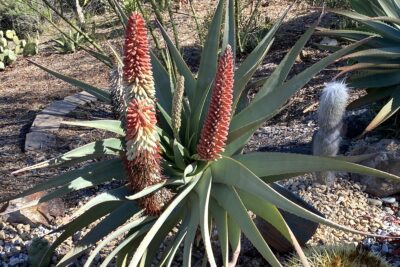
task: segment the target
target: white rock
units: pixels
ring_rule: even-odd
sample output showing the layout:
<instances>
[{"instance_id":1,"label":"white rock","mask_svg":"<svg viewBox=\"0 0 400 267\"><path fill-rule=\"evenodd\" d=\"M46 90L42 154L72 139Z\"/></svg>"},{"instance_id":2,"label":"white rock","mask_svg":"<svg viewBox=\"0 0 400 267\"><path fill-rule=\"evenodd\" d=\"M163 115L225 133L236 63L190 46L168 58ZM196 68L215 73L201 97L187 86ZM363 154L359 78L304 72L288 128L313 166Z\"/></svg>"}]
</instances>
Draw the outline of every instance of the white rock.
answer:
<instances>
[{"instance_id":1,"label":"white rock","mask_svg":"<svg viewBox=\"0 0 400 267\"><path fill-rule=\"evenodd\" d=\"M396 202L396 198L394 197L388 197L380 199L385 203L392 204Z\"/></svg>"}]
</instances>

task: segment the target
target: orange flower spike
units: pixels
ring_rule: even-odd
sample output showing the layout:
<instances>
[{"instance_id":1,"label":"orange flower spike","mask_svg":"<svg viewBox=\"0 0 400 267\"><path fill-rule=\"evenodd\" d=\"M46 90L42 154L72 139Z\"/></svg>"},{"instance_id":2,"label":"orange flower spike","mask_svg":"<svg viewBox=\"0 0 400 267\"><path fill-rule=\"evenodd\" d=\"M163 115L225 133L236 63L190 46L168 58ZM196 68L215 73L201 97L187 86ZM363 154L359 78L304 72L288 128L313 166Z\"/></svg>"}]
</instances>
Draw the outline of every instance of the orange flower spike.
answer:
<instances>
[{"instance_id":1,"label":"orange flower spike","mask_svg":"<svg viewBox=\"0 0 400 267\"><path fill-rule=\"evenodd\" d=\"M129 17L125 34L124 53L123 64L124 62L123 72L123 78L125 82L128 85L132 86L130 94L135 94L139 97L148 97L153 98L155 97L154 82L152 73L152 69L147 37L147 31L144 19L142 17L139 13L135 12Z\"/></svg>"},{"instance_id":2,"label":"orange flower spike","mask_svg":"<svg viewBox=\"0 0 400 267\"><path fill-rule=\"evenodd\" d=\"M224 149L228 134L232 108L233 89L234 77L234 68L232 51L230 46L228 46L219 60L213 89L207 117L205 119L204 126L202 129L197 149L200 159L209 161L218 159L224 150Z\"/></svg>"}]
</instances>

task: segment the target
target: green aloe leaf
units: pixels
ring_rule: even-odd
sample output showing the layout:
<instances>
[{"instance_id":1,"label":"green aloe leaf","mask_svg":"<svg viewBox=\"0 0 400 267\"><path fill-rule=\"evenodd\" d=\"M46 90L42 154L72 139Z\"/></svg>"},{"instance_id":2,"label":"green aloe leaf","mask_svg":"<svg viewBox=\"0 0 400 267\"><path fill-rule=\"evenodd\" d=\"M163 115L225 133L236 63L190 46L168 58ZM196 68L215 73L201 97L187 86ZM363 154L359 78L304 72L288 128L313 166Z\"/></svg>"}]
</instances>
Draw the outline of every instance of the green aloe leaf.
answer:
<instances>
[{"instance_id":1,"label":"green aloe leaf","mask_svg":"<svg viewBox=\"0 0 400 267\"><path fill-rule=\"evenodd\" d=\"M190 208L189 210L190 212L190 220L188 226L188 232L185 238L184 244L183 257L183 265L181 266L192 266L192 252L194 244L194 240L196 235L199 224L200 216L199 212L196 210L199 202L198 198L196 194L191 194L187 197L189 197L190 201L188 204Z\"/></svg>"},{"instance_id":2,"label":"green aloe leaf","mask_svg":"<svg viewBox=\"0 0 400 267\"><path fill-rule=\"evenodd\" d=\"M375 74L370 74L370 75L358 78L352 78L349 83L349 86L359 88L370 88L387 87L397 85L400 83L400 72L398 69L397 71L389 70L390 71L386 71Z\"/></svg>"},{"instance_id":3,"label":"green aloe leaf","mask_svg":"<svg viewBox=\"0 0 400 267\"><path fill-rule=\"evenodd\" d=\"M217 201L220 206L222 206L237 223L240 227L246 236L252 243L255 247L272 266L282 267L279 261L276 257L263 238L257 228L248 214L246 209L241 200L239 196L233 187L229 187L224 185L215 184L212 189L212 195Z\"/></svg>"},{"instance_id":4,"label":"green aloe leaf","mask_svg":"<svg viewBox=\"0 0 400 267\"><path fill-rule=\"evenodd\" d=\"M229 251L228 228L228 215L226 211L220 206L218 204L212 197L210 200L210 211L213 218L215 222L218 233L218 237L220 245L222 256L223 262L223 266L228 266L229 260Z\"/></svg>"},{"instance_id":5,"label":"green aloe leaf","mask_svg":"<svg viewBox=\"0 0 400 267\"><path fill-rule=\"evenodd\" d=\"M186 215L181 224L178 231L175 235L174 241L169 245L169 247L164 250L164 255L160 262L159 261L159 266L167 266L167 267L171 266L171 265L180 245L183 241L187 233L188 224L190 219L188 215Z\"/></svg>"},{"instance_id":6,"label":"green aloe leaf","mask_svg":"<svg viewBox=\"0 0 400 267\"><path fill-rule=\"evenodd\" d=\"M205 94L207 94L207 90L211 85L214 79L216 73L218 56L219 44L220 40L221 26L223 11L224 0L220 0L211 23L209 29L203 49L199 68L196 90L194 94L195 100L202 99ZM198 103L197 101L190 104L196 107Z\"/></svg>"},{"instance_id":7,"label":"green aloe leaf","mask_svg":"<svg viewBox=\"0 0 400 267\"><path fill-rule=\"evenodd\" d=\"M100 266L101 267L105 267L109 266L109 263L117 256L119 252L124 251L122 250L128 251L127 253L128 255L132 253L138 246L143 238L142 236L148 233L149 229L154 225L154 222L150 222L137 230L136 231L132 230L129 233L119 245L111 251L111 253L107 255L107 256Z\"/></svg>"},{"instance_id":8,"label":"green aloe leaf","mask_svg":"<svg viewBox=\"0 0 400 267\"><path fill-rule=\"evenodd\" d=\"M230 45L232 50L233 55L236 55L236 49L235 30L236 32L235 25L235 9L234 0L227 0L226 3L225 11L224 30L222 46L222 51L226 50L227 45Z\"/></svg>"},{"instance_id":9,"label":"green aloe leaf","mask_svg":"<svg viewBox=\"0 0 400 267\"><path fill-rule=\"evenodd\" d=\"M253 173L253 172L240 162L233 159L224 158L219 160L217 164L212 164L213 171L216 175L214 178L216 183L221 183L238 188L262 199L276 206L281 209L298 216L315 222L330 226L337 229L359 234L369 234L364 232L359 231L340 225L313 213L294 203L277 192ZM371 169L371 173L373 173L373 169Z\"/></svg>"},{"instance_id":10,"label":"green aloe leaf","mask_svg":"<svg viewBox=\"0 0 400 267\"><path fill-rule=\"evenodd\" d=\"M275 33L280 27L290 8L288 8L278 20L265 36L248 56L235 72L235 77L233 103L233 111L235 111L241 97L245 98L248 96L243 94L247 84L257 69L268 52L274 40ZM239 112L243 109L241 108L237 110Z\"/></svg>"},{"instance_id":11,"label":"green aloe leaf","mask_svg":"<svg viewBox=\"0 0 400 267\"><path fill-rule=\"evenodd\" d=\"M171 213L171 214L167 219L165 223L159 228L157 234L153 239L147 249L146 254L146 255L142 257L142 259L141 263L144 263L144 266L150 266L154 260L156 256L157 252L159 252L160 245L165 241L165 239L175 226L182 220L183 214L183 210L179 210ZM136 251L133 251L132 256L133 254Z\"/></svg>"},{"instance_id":12,"label":"green aloe leaf","mask_svg":"<svg viewBox=\"0 0 400 267\"><path fill-rule=\"evenodd\" d=\"M400 92L399 90L395 90L392 95L392 96L389 100L382 108L375 117L366 128L362 134L364 134L370 131L371 131L380 125L394 114L400 109Z\"/></svg>"},{"instance_id":13,"label":"green aloe leaf","mask_svg":"<svg viewBox=\"0 0 400 267\"><path fill-rule=\"evenodd\" d=\"M85 263L84 267L90 267L97 254L106 246L110 244L113 240L124 234L124 233L133 229L137 228L137 227L150 222L154 220L154 218L152 217L144 216L146 217L141 217L135 220L124 225L109 235L97 245L95 249L91 252L86 262Z\"/></svg>"},{"instance_id":14,"label":"green aloe leaf","mask_svg":"<svg viewBox=\"0 0 400 267\"><path fill-rule=\"evenodd\" d=\"M241 230L240 228L233 218L228 215L228 239L233 253L240 253L241 243Z\"/></svg>"},{"instance_id":15,"label":"green aloe leaf","mask_svg":"<svg viewBox=\"0 0 400 267\"><path fill-rule=\"evenodd\" d=\"M172 100L172 91L170 87L170 79L168 73L153 52L150 52L152 66L154 75L154 79L156 91L156 96L158 103L162 106L165 111L171 111L172 107L171 108Z\"/></svg>"},{"instance_id":16,"label":"green aloe leaf","mask_svg":"<svg viewBox=\"0 0 400 267\"><path fill-rule=\"evenodd\" d=\"M181 179L167 179L162 182L148 187L147 187L139 192L136 193L130 196L127 196L126 199L131 200L135 200L141 198L154 192L159 190L167 185L174 185L172 184L178 185L182 184L182 183Z\"/></svg>"},{"instance_id":17,"label":"green aloe leaf","mask_svg":"<svg viewBox=\"0 0 400 267\"><path fill-rule=\"evenodd\" d=\"M173 42L168 35L168 34L162 25L158 24L160 29L167 46L168 46L169 51L174 63L175 63L178 70L181 75L184 76L185 80L185 91L191 103L195 102L195 97L194 99L196 84L197 82L189 68L185 62L177 48L175 46Z\"/></svg>"},{"instance_id":18,"label":"green aloe leaf","mask_svg":"<svg viewBox=\"0 0 400 267\"><path fill-rule=\"evenodd\" d=\"M122 140L115 138L103 139L105 140L96 141L72 150L60 156L40 163L27 167L23 168L12 173L15 174L31 170L48 167L59 165L78 163L89 159L96 158L108 155L119 155L123 149Z\"/></svg>"},{"instance_id":19,"label":"green aloe leaf","mask_svg":"<svg viewBox=\"0 0 400 267\"><path fill-rule=\"evenodd\" d=\"M34 62L29 60L29 62L49 73L57 78L62 80L87 92L93 95L99 99L101 101L107 103L111 103L110 97L110 93L104 90L95 87L83 82L67 76L61 74L51 70L38 64Z\"/></svg>"},{"instance_id":20,"label":"green aloe leaf","mask_svg":"<svg viewBox=\"0 0 400 267\"><path fill-rule=\"evenodd\" d=\"M24 197L38 192L43 191L60 186L64 185L75 179L85 177L91 173L104 164L107 164L107 161L103 161L101 162L95 163L84 167L80 169L73 170L59 175L50 179L45 183L43 183L36 185L30 189L27 190L22 193L16 195L8 198L3 199L0 201L5 202L10 201L10 200ZM118 159L113 159L112 162L121 161Z\"/></svg>"},{"instance_id":21,"label":"green aloe leaf","mask_svg":"<svg viewBox=\"0 0 400 267\"><path fill-rule=\"evenodd\" d=\"M149 231L144 238L135 252L130 262L129 266L132 267L138 265L144 253L156 234L159 230L159 229L165 222L178 205L182 202L195 186L200 178L198 175L195 180L185 187L181 193L179 193L162 213Z\"/></svg>"},{"instance_id":22,"label":"green aloe leaf","mask_svg":"<svg viewBox=\"0 0 400 267\"><path fill-rule=\"evenodd\" d=\"M105 237L120 226L122 225L132 217L135 216L140 216L142 213L135 203L131 201L127 201L119 207L114 210L110 214L87 233L58 263L59 266L66 266L83 253L88 249L92 247L96 242ZM139 222L143 223L147 221L145 219L139 220L135 220L135 222Z\"/></svg>"},{"instance_id":23,"label":"green aloe leaf","mask_svg":"<svg viewBox=\"0 0 400 267\"><path fill-rule=\"evenodd\" d=\"M199 215L201 219L200 221L200 225L202 237L204 244L208 260L211 267L215 267L217 266L212 249L211 241L210 237L209 220L209 202L212 182L211 171L209 167L205 171L202 177L197 185L195 189L198 195L199 199L198 205L199 211Z\"/></svg>"},{"instance_id":24,"label":"green aloe leaf","mask_svg":"<svg viewBox=\"0 0 400 267\"><path fill-rule=\"evenodd\" d=\"M309 266L307 259L303 252L299 243L279 211L275 206L268 202L266 202L259 198L246 192L238 190L237 191L245 206L252 211L257 215L269 223L275 228L292 244L299 256L304 266Z\"/></svg>"},{"instance_id":25,"label":"green aloe leaf","mask_svg":"<svg viewBox=\"0 0 400 267\"><path fill-rule=\"evenodd\" d=\"M39 266L43 266L42 264L49 261L52 256L53 251L64 241L71 236L76 232L87 226L98 219L108 214L117 208L123 203L119 202L106 202L93 207L86 212L69 223L63 227L64 231L53 243L46 251L41 260Z\"/></svg>"},{"instance_id":26,"label":"green aloe leaf","mask_svg":"<svg viewBox=\"0 0 400 267\"><path fill-rule=\"evenodd\" d=\"M259 100L270 93L278 90L278 89L283 83L286 79L290 71L294 64L296 59L308 41L311 37L320 21L320 19L318 19L301 37L291 49L280 63L278 66L270 76L266 82L261 88L254 98L253 103Z\"/></svg>"},{"instance_id":27,"label":"green aloe leaf","mask_svg":"<svg viewBox=\"0 0 400 267\"><path fill-rule=\"evenodd\" d=\"M393 89L375 88L372 89L374 90L370 89L367 94L357 99L350 103L347 107L348 110L356 109L366 105L370 104L388 97L393 93Z\"/></svg>"},{"instance_id":28,"label":"green aloe leaf","mask_svg":"<svg viewBox=\"0 0 400 267\"><path fill-rule=\"evenodd\" d=\"M367 26L378 33L382 36L389 39L396 41L400 41L400 32L394 27L389 25L389 24L379 21L377 21L367 16L355 12L344 10L332 9L328 11L330 11L340 15L346 16L347 17L358 21L363 24Z\"/></svg>"},{"instance_id":29,"label":"green aloe leaf","mask_svg":"<svg viewBox=\"0 0 400 267\"><path fill-rule=\"evenodd\" d=\"M368 175L370 175L395 181L399 181L400 177L378 170L360 165L340 159L298 154L290 153L268 152L255 152L247 154L234 156L232 159L224 158L219 161L216 166L220 167L220 164L225 167L232 166L228 163L232 160L236 161L248 169L257 176L261 177L266 176L279 175L283 174L328 171L343 171ZM260 164L260 162L264 162L266 164Z\"/></svg>"},{"instance_id":30,"label":"green aloe leaf","mask_svg":"<svg viewBox=\"0 0 400 267\"><path fill-rule=\"evenodd\" d=\"M174 138L173 145L174 157L176 165L176 166L182 170L185 170L186 168L186 164L184 158L184 147L175 139Z\"/></svg>"},{"instance_id":31,"label":"green aloe leaf","mask_svg":"<svg viewBox=\"0 0 400 267\"><path fill-rule=\"evenodd\" d=\"M99 204L107 202L121 202L126 201L126 196L132 193L132 190L131 190L129 185L125 185L114 189L110 190L100 194L94 197L81 207L80 207L76 213L77 214L82 214L93 207Z\"/></svg>"},{"instance_id":32,"label":"green aloe leaf","mask_svg":"<svg viewBox=\"0 0 400 267\"><path fill-rule=\"evenodd\" d=\"M69 125L81 126L83 127L94 128L104 130L115 133L121 136L125 136L125 132L122 126L122 125L121 121L117 120L95 120L91 121L63 121L62 124Z\"/></svg>"}]
</instances>

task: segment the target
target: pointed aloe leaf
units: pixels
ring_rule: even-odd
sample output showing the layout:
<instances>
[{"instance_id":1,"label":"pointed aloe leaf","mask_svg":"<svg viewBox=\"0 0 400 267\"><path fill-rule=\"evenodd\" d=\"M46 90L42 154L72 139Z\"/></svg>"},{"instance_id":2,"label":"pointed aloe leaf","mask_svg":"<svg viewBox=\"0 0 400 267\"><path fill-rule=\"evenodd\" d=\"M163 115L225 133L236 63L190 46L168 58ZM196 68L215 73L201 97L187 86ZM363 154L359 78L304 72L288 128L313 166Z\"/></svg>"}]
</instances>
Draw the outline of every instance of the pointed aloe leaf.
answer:
<instances>
[{"instance_id":1,"label":"pointed aloe leaf","mask_svg":"<svg viewBox=\"0 0 400 267\"><path fill-rule=\"evenodd\" d=\"M400 32L394 27L389 25L389 24L379 21L374 20L374 19L364 15L355 12L344 10L332 9L330 11L340 15L346 16L347 17L358 21L363 24L367 26L371 29L378 33L382 36L389 39L396 41L400 41Z\"/></svg>"},{"instance_id":2,"label":"pointed aloe leaf","mask_svg":"<svg viewBox=\"0 0 400 267\"><path fill-rule=\"evenodd\" d=\"M258 177L267 176L278 175L292 173L300 173L326 171L344 171L353 173L357 173L374 176L400 182L400 177L378 170L346 161L343 159L297 154L291 153L267 152L256 152L247 154L234 156L233 159L225 158L218 162L217 166L221 165L227 167L232 165L228 164L231 160L236 161L250 170ZM260 162L264 162L267 164L260 164Z\"/></svg>"},{"instance_id":3,"label":"pointed aloe leaf","mask_svg":"<svg viewBox=\"0 0 400 267\"><path fill-rule=\"evenodd\" d=\"M122 225L132 217L135 216L140 216L142 212L140 210L133 201L127 201L119 207L113 211L104 219L94 227L58 262L58 266L66 266L69 264L88 249L92 247L96 242L105 237L113 231Z\"/></svg>"},{"instance_id":4,"label":"pointed aloe leaf","mask_svg":"<svg viewBox=\"0 0 400 267\"><path fill-rule=\"evenodd\" d=\"M219 205L223 207L236 222L242 230L246 237L251 241L254 246L270 264L274 267L280 267L282 266L279 261L274 254L265 241L257 228L248 214L246 209L241 200L239 196L233 187L229 187L224 185L214 184L212 191L212 195L217 201Z\"/></svg>"},{"instance_id":5,"label":"pointed aloe leaf","mask_svg":"<svg viewBox=\"0 0 400 267\"><path fill-rule=\"evenodd\" d=\"M16 174L22 172L42 168L59 165L71 164L81 162L89 159L96 158L108 155L119 155L123 148L122 140L115 138L103 139L105 140L96 141L72 150L58 157L27 167L23 168L12 173L12 174Z\"/></svg>"},{"instance_id":6,"label":"pointed aloe leaf","mask_svg":"<svg viewBox=\"0 0 400 267\"><path fill-rule=\"evenodd\" d=\"M67 76L61 74L51 70L36 63L32 61L28 61L31 63L45 71L49 73L57 78L62 80L87 92L93 95L98 99L103 102L107 103L111 103L110 97L110 93L102 89L95 87L83 82Z\"/></svg>"},{"instance_id":7,"label":"pointed aloe leaf","mask_svg":"<svg viewBox=\"0 0 400 267\"><path fill-rule=\"evenodd\" d=\"M171 266L171 265L180 245L183 241L187 233L187 228L190 220L189 216L185 216L180 226L178 231L175 235L175 237L173 241L169 246L169 247L164 250L164 255L160 262L158 264L161 266L167 266L167 267Z\"/></svg>"},{"instance_id":8,"label":"pointed aloe leaf","mask_svg":"<svg viewBox=\"0 0 400 267\"><path fill-rule=\"evenodd\" d=\"M41 260L40 266L44 266L43 263L47 262L51 259L53 251L64 241L71 236L76 232L89 225L98 219L106 215L114 210L120 206L123 202L107 202L95 206L90 209L85 213L75 219L63 227L64 231L53 243L46 251Z\"/></svg>"},{"instance_id":9,"label":"pointed aloe leaf","mask_svg":"<svg viewBox=\"0 0 400 267\"><path fill-rule=\"evenodd\" d=\"M201 59L198 74L196 90L194 95L196 100L198 99L202 99L204 94L206 94L207 88L209 88L215 76L217 67L218 53L220 38L222 17L223 15L223 10L224 0L220 0L211 23L209 29L203 49L201 56ZM197 102L193 102L195 103L191 103L192 106L197 106Z\"/></svg>"},{"instance_id":10,"label":"pointed aloe leaf","mask_svg":"<svg viewBox=\"0 0 400 267\"><path fill-rule=\"evenodd\" d=\"M128 255L132 253L138 246L143 238L142 236L148 233L149 229L154 225L153 221L136 230L134 229L129 232L129 233L118 246L111 251L104 260L100 266L101 267L105 267L109 266L109 263L117 256L120 251L124 250L128 251Z\"/></svg>"},{"instance_id":11,"label":"pointed aloe leaf","mask_svg":"<svg viewBox=\"0 0 400 267\"><path fill-rule=\"evenodd\" d=\"M173 145L174 157L176 165L176 166L182 170L185 170L186 166L186 164L184 158L184 147L178 143L179 142L175 139L174 138Z\"/></svg>"},{"instance_id":12,"label":"pointed aloe leaf","mask_svg":"<svg viewBox=\"0 0 400 267\"><path fill-rule=\"evenodd\" d=\"M157 233L154 237L147 249L146 255L142 259L142 263L144 260L144 266L150 266L153 262L156 257L156 255L159 251L159 249L161 245L165 240L165 239L172 230L182 219L184 211L183 209L179 209L181 210L177 210L173 211L164 224L158 229Z\"/></svg>"},{"instance_id":13,"label":"pointed aloe leaf","mask_svg":"<svg viewBox=\"0 0 400 267\"><path fill-rule=\"evenodd\" d=\"M184 244L183 257L183 265L181 266L192 266L192 252L195 238L199 224L200 217L199 216L199 212L196 210L199 202L198 198L196 194L191 194L188 196L190 200L189 206L190 208L190 220L188 226L188 232L185 238Z\"/></svg>"},{"instance_id":14,"label":"pointed aloe leaf","mask_svg":"<svg viewBox=\"0 0 400 267\"><path fill-rule=\"evenodd\" d=\"M358 42L340 50L325 58L302 72L293 78L261 98L257 101L252 102L247 108L233 117L230 127L230 132L228 138L229 145L227 147L225 154L228 155L235 152L243 146L242 139L246 140L250 138L253 133L264 121L273 117L282 105L286 102L289 97L311 80L314 75L339 58L368 41L369 40L363 40L365 41ZM239 138L240 142L232 143Z\"/></svg>"},{"instance_id":15,"label":"pointed aloe leaf","mask_svg":"<svg viewBox=\"0 0 400 267\"><path fill-rule=\"evenodd\" d=\"M135 200L141 198L154 192L157 191L167 185L173 185L173 184L177 185L182 184L182 181L179 179L167 179L162 182L148 187L147 187L139 192L136 193L130 196L127 196L126 199L133 200Z\"/></svg>"},{"instance_id":16,"label":"pointed aloe leaf","mask_svg":"<svg viewBox=\"0 0 400 267\"><path fill-rule=\"evenodd\" d=\"M123 165L121 161L117 161L112 163L103 165L98 168L94 171L83 177L79 177L65 185L55 190L40 198L39 203L44 202L50 201L52 199L60 197L65 195L71 192L103 183L109 181L114 180L121 180L125 178L125 174Z\"/></svg>"},{"instance_id":17,"label":"pointed aloe leaf","mask_svg":"<svg viewBox=\"0 0 400 267\"><path fill-rule=\"evenodd\" d=\"M388 70L390 71L386 71L375 74L370 74L370 75L358 78L354 78L349 82L349 86L359 88L370 88L387 87L397 85L400 83L400 78L399 71Z\"/></svg>"},{"instance_id":18,"label":"pointed aloe leaf","mask_svg":"<svg viewBox=\"0 0 400 267\"><path fill-rule=\"evenodd\" d=\"M125 185L115 189L109 190L94 197L81 207L78 210L75 214L82 214L93 207L99 204L107 202L121 202L126 200L126 196L132 193L132 190L131 190L129 185Z\"/></svg>"},{"instance_id":19,"label":"pointed aloe leaf","mask_svg":"<svg viewBox=\"0 0 400 267\"><path fill-rule=\"evenodd\" d=\"M277 208L273 205L255 196L243 191L237 190L237 191L245 206L257 215L266 221L279 231L288 241L292 244L300 258L304 266L310 266L296 238L290 228Z\"/></svg>"},{"instance_id":20,"label":"pointed aloe leaf","mask_svg":"<svg viewBox=\"0 0 400 267\"><path fill-rule=\"evenodd\" d=\"M168 73L153 52L150 53L154 76L155 87L156 91L156 97L158 102L163 108L165 110L169 112L173 108L171 107L172 101L172 95L170 85L170 81Z\"/></svg>"},{"instance_id":21,"label":"pointed aloe leaf","mask_svg":"<svg viewBox=\"0 0 400 267\"><path fill-rule=\"evenodd\" d=\"M298 216L306 219L342 230L354 233L374 236L374 235L352 229L341 225L315 214L284 197L270 186L264 182L244 165L238 161L233 159L223 158L212 165L213 169L213 173L217 176L212 178L218 183L221 183L238 188L243 191L250 193L276 206L281 209Z\"/></svg>"},{"instance_id":22,"label":"pointed aloe leaf","mask_svg":"<svg viewBox=\"0 0 400 267\"><path fill-rule=\"evenodd\" d=\"M138 265L142 257L148 246L151 242L157 233L159 229L171 215L177 206L181 204L186 197L193 189L196 185L201 176L199 174L194 180L194 181L187 185L183 191L179 193L162 213L146 235L135 252L130 262L129 267L133 267Z\"/></svg>"},{"instance_id":23,"label":"pointed aloe leaf","mask_svg":"<svg viewBox=\"0 0 400 267\"><path fill-rule=\"evenodd\" d=\"M218 204L212 197L210 200L210 211L213 218L215 222L218 233L218 237L222 254L223 264L223 266L228 266L229 260L229 251L228 230L228 215L226 211L220 206Z\"/></svg>"},{"instance_id":24,"label":"pointed aloe leaf","mask_svg":"<svg viewBox=\"0 0 400 267\"><path fill-rule=\"evenodd\" d=\"M241 242L241 230L240 228L233 218L228 215L228 239L233 253L237 253L240 252Z\"/></svg>"},{"instance_id":25,"label":"pointed aloe leaf","mask_svg":"<svg viewBox=\"0 0 400 267\"><path fill-rule=\"evenodd\" d=\"M259 100L263 97L274 91L283 84L287 77L294 64L296 59L308 41L311 37L320 21L320 17L300 38L291 49L277 67L256 95L253 101L255 102Z\"/></svg>"},{"instance_id":26,"label":"pointed aloe leaf","mask_svg":"<svg viewBox=\"0 0 400 267\"><path fill-rule=\"evenodd\" d=\"M75 179L84 177L91 173L104 164L107 164L107 161L104 161L96 163L84 167L80 169L76 169L68 172L63 173L46 181L46 183L41 183L21 193L11 197L0 200L3 202L11 201L10 200L24 197L38 192L43 191L60 186L64 185ZM117 161L121 161L118 159L110 160L114 162Z\"/></svg>"},{"instance_id":27,"label":"pointed aloe leaf","mask_svg":"<svg viewBox=\"0 0 400 267\"><path fill-rule=\"evenodd\" d=\"M188 97L190 102L192 103L196 101L195 97L194 99L196 84L196 80L193 75L189 68L183 59L180 53L176 47L175 46L172 40L171 40L163 26L159 24L160 29L164 39L168 47L171 56L179 72L185 79L185 91Z\"/></svg>"},{"instance_id":28,"label":"pointed aloe leaf","mask_svg":"<svg viewBox=\"0 0 400 267\"><path fill-rule=\"evenodd\" d=\"M393 93L392 89L377 88L373 88L373 89L374 90L370 89L367 94L359 98L358 98L352 102L347 106L347 109L350 110L356 109L364 106L378 101L388 97Z\"/></svg>"},{"instance_id":29,"label":"pointed aloe leaf","mask_svg":"<svg viewBox=\"0 0 400 267\"><path fill-rule=\"evenodd\" d=\"M236 33L235 24L235 6L234 1L236 0L227 0L226 3L225 11L224 30L223 40L222 47L222 51L226 50L227 45L231 45L232 53L235 58L236 52L236 48L235 31Z\"/></svg>"},{"instance_id":30,"label":"pointed aloe leaf","mask_svg":"<svg viewBox=\"0 0 400 267\"><path fill-rule=\"evenodd\" d=\"M281 25L288 12L290 8L288 8L269 31L265 36L248 56L235 72L234 92L233 101L233 111L235 111L241 97L245 89L247 84L261 63L268 52L274 40L274 36ZM245 95L242 96L245 97Z\"/></svg>"},{"instance_id":31,"label":"pointed aloe leaf","mask_svg":"<svg viewBox=\"0 0 400 267\"><path fill-rule=\"evenodd\" d=\"M67 125L72 125L85 127L99 129L104 130L115 133L121 136L125 136L125 132L123 128L122 129L122 125L121 121L117 120L95 120L91 121L64 121L60 123Z\"/></svg>"},{"instance_id":32,"label":"pointed aloe leaf","mask_svg":"<svg viewBox=\"0 0 400 267\"><path fill-rule=\"evenodd\" d=\"M211 171L209 167L204 173L198 184L195 189L198 195L199 199L198 207L199 209L200 223L201 232L208 260L211 267L215 267L217 266L212 249L211 241L210 237L209 220L209 201L211 189L212 182Z\"/></svg>"},{"instance_id":33,"label":"pointed aloe leaf","mask_svg":"<svg viewBox=\"0 0 400 267\"><path fill-rule=\"evenodd\" d=\"M400 93L397 89L396 91L394 91L392 96L389 100L382 108L379 112L366 128L362 134L363 135L368 132L371 131L380 125L388 119L400 109Z\"/></svg>"},{"instance_id":34,"label":"pointed aloe leaf","mask_svg":"<svg viewBox=\"0 0 400 267\"><path fill-rule=\"evenodd\" d=\"M97 245L95 249L90 253L89 257L85 263L84 267L90 267L92 262L100 251L111 242L120 236L124 234L124 233L144 224L148 223L154 220L154 217L145 216L144 217L140 217L137 219L124 225L111 234L109 235Z\"/></svg>"}]
</instances>

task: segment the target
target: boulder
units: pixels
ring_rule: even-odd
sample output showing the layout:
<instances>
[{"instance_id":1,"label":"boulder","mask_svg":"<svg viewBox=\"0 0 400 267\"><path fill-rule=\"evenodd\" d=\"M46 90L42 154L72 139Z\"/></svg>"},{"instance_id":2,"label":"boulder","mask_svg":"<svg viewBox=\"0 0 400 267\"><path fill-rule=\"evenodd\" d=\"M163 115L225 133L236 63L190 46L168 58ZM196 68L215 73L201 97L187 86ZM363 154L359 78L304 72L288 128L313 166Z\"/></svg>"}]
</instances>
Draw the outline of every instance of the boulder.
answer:
<instances>
[{"instance_id":1,"label":"boulder","mask_svg":"<svg viewBox=\"0 0 400 267\"><path fill-rule=\"evenodd\" d=\"M47 193L42 191L33 194L26 197L10 201L3 211L5 215L2 215L3 219L4 220L10 223L16 223L34 225L42 224L43 225L49 226L50 224L56 217L64 215L65 209L64 202L59 198L50 200L50 201L38 204L38 205L18 210L17 209L31 202L39 199Z\"/></svg>"},{"instance_id":2,"label":"boulder","mask_svg":"<svg viewBox=\"0 0 400 267\"><path fill-rule=\"evenodd\" d=\"M372 144L362 139L352 146L349 155L376 154L376 155L365 161L358 163L360 164L400 176L400 142L389 139L383 139L378 142ZM395 194L400 192L400 184L389 180L372 176L359 174L351 174L350 178L361 184L366 186L366 192L377 197L384 197Z\"/></svg>"}]
</instances>

